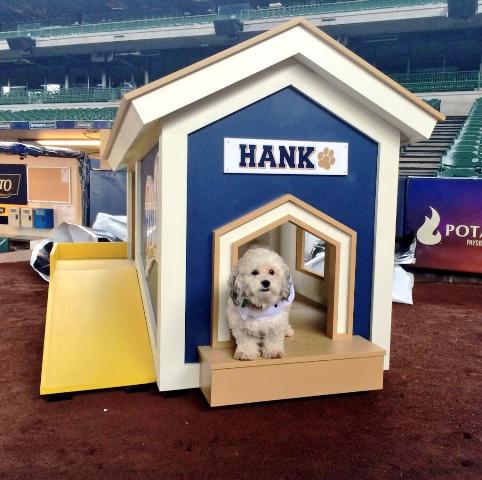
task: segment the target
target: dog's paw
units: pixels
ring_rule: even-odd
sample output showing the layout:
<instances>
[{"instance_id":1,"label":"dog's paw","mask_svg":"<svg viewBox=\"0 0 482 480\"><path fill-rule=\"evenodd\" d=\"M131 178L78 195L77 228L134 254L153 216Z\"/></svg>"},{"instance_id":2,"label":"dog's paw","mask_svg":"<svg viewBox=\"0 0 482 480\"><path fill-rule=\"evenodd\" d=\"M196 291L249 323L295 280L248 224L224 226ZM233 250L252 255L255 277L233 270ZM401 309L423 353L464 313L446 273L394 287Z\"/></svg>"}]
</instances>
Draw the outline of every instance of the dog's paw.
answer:
<instances>
[{"instance_id":1,"label":"dog's paw","mask_svg":"<svg viewBox=\"0 0 482 480\"><path fill-rule=\"evenodd\" d=\"M261 353L262 357L268 359L274 359L283 357L284 355L285 354L283 350L275 349L268 349L264 348Z\"/></svg>"},{"instance_id":2,"label":"dog's paw","mask_svg":"<svg viewBox=\"0 0 482 480\"><path fill-rule=\"evenodd\" d=\"M294 335L294 331L291 325L288 325L288 326L285 331L285 336L288 337L292 337Z\"/></svg>"},{"instance_id":3,"label":"dog's paw","mask_svg":"<svg viewBox=\"0 0 482 480\"><path fill-rule=\"evenodd\" d=\"M258 350L254 351L253 349L240 349L239 346L236 350L234 355L234 359L239 360L247 361L251 360L255 360L258 356Z\"/></svg>"}]
</instances>

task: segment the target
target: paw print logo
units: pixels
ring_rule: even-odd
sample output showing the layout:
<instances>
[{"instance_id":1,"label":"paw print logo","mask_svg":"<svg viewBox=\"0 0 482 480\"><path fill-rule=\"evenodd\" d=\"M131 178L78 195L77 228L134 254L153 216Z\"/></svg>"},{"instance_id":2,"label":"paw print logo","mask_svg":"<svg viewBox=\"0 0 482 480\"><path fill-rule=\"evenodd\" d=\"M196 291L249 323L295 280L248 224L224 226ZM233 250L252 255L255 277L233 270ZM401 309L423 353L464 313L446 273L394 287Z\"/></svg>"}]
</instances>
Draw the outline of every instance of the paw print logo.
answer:
<instances>
[{"instance_id":1,"label":"paw print logo","mask_svg":"<svg viewBox=\"0 0 482 480\"><path fill-rule=\"evenodd\" d=\"M334 154L334 150L330 149L327 147L325 147L322 152L318 152L318 165L322 168L326 169L326 170L330 169L333 164L334 164L336 160Z\"/></svg>"}]
</instances>

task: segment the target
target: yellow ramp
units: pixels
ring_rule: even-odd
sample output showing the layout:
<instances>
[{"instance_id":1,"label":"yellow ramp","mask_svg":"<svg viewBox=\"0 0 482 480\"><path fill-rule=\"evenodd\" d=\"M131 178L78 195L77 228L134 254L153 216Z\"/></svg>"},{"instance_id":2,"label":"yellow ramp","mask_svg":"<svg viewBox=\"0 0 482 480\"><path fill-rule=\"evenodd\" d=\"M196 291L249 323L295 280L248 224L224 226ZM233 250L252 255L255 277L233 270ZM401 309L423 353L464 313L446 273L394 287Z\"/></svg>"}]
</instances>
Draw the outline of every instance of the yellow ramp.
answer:
<instances>
[{"instance_id":1,"label":"yellow ramp","mask_svg":"<svg viewBox=\"0 0 482 480\"><path fill-rule=\"evenodd\" d=\"M126 259L126 244L95 243L91 244L57 244L51 255L51 275L48 300L40 393L53 394L77 391L144 384L156 381L156 377L135 265L133 261Z\"/></svg>"}]
</instances>

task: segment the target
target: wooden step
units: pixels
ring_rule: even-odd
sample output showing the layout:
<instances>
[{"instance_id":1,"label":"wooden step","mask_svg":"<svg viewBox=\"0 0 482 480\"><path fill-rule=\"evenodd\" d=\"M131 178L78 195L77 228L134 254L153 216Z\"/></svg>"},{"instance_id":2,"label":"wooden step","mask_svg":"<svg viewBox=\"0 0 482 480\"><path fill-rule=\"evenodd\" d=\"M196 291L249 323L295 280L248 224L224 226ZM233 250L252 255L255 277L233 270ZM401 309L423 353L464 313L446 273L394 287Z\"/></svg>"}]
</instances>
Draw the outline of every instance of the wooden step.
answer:
<instances>
[{"instance_id":1,"label":"wooden step","mask_svg":"<svg viewBox=\"0 0 482 480\"><path fill-rule=\"evenodd\" d=\"M295 332L295 336L285 339L286 356L278 359L267 359L261 358L251 361L234 360L234 348L213 348L209 346L199 347L200 361L200 386L206 398L211 406L228 405L351 392L382 389L383 385L383 360L385 351L364 338L356 336L334 341L327 337L323 332L322 313L315 306L295 301L290 317Z\"/></svg>"}]
</instances>

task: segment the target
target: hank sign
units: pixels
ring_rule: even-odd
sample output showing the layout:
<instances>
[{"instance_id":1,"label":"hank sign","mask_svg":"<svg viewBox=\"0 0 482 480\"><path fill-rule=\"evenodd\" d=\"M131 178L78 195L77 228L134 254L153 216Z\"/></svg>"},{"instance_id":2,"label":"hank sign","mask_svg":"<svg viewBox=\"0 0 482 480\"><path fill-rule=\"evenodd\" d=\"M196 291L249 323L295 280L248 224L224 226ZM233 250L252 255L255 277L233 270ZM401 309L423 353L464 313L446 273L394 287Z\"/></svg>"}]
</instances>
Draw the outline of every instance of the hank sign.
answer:
<instances>
[{"instance_id":1,"label":"hank sign","mask_svg":"<svg viewBox=\"0 0 482 480\"><path fill-rule=\"evenodd\" d=\"M224 138L224 173L233 174L268 174L301 175L348 175L348 143L301 141L261 139Z\"/></svg>"}]
</instances>

